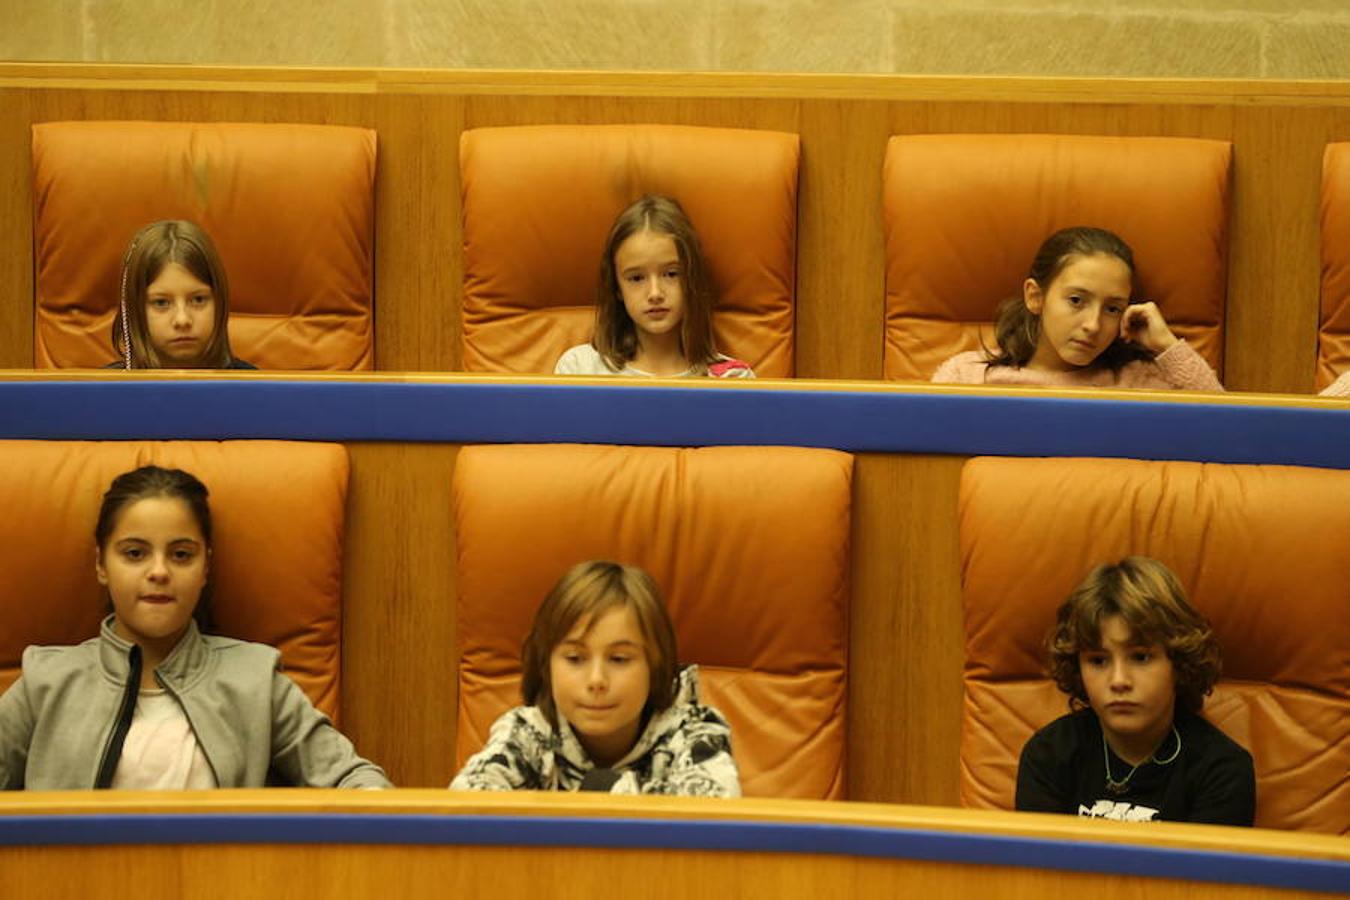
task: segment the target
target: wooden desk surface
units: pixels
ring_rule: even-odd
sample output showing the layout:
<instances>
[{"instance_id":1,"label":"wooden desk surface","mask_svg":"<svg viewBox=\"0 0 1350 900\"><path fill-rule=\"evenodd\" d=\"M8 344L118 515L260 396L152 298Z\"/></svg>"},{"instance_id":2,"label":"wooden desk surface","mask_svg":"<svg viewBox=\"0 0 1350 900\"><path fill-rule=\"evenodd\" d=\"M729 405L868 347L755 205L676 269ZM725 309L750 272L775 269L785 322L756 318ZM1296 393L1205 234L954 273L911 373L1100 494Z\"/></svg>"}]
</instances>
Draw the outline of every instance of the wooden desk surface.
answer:
<instances>
[{"instance_id":1,"label":"wooden desk surface","mask_svg":"<svg viewBox=\"0 0 1350 900\"><path fill-rule=\"evenodd\" d=\"M640 896L707 895L798 897L879 895L881 891L935 891L940 896L1044 897L1070 890L1092 895L1179 897L1222 890L1229 896L1316 896L1350 889L1350 839L1210 826L1117 823L1068 817L875 804L756 800L727 801L570 794L468 794L426 789L376 792L274 790L171 793L113 792L14 793L0 797L0 889L6 897L35 892L87 897L125 895L131 876L144 896L228 896L277 895L358 896L459 891L500 896L592 896L624 885Z\"/></svg>"}]
</instances>

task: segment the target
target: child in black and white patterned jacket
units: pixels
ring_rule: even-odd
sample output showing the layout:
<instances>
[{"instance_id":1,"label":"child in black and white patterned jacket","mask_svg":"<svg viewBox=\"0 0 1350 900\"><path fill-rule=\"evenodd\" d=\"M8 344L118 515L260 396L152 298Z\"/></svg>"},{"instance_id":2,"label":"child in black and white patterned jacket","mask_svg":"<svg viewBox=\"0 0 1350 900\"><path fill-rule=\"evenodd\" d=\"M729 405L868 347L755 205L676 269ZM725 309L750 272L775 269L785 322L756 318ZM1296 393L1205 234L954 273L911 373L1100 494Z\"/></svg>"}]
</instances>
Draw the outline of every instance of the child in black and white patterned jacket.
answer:
<instances>
[{"instance_id":1,"label":"child in black and white patterned jacket","mask_svg":"<svg viewBox=\"0 0 1350 900\"><path fill-rule=\"evenodd\" d=\"M464 790L604 790L612 793L739 797L739 776L731 752L730 727L718 711L699 702L696 666L677 670L675 632L657 585L643 569L594 560L573 566L550 592L538 611L522 652L524 705L508 711L493 723L486 746L469 760L449 787Z\"/></svg>"}]
</instances>

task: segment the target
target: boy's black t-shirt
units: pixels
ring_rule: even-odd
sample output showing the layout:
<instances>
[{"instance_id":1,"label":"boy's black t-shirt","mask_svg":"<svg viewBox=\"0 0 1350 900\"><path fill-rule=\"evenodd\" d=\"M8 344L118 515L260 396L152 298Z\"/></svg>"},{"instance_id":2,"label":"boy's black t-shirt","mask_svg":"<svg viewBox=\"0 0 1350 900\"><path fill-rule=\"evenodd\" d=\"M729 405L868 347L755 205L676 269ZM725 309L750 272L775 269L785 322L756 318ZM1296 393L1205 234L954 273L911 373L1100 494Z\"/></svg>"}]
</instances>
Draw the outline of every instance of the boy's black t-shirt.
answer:
<instances>
[{"instance_id":1,"label":"boy's black t-shirt","mask_svg":"<svg viewBox=\"0 0 1350 900\"><path fill-rule=\"evenodd\" d=\"M1024 746L1018 767L1015 806L1017 810L1068 813L1088 817L1135 821L1158 820L1252 826L1255 809L1255 777L1251 754L1200 716L1178 713L1174 723L1181 740L1181 752L1166 766L1149 761L1138 767L1122 793L1107 791L1102 732L1096 713L1089 709L1067 714L1038 731ZM1132 767L1109 750L1112 778L1123 781ZM1169 734L1155 756L1166 761L1176 746L1176 738Z\"/></svg>"}]
</instances>

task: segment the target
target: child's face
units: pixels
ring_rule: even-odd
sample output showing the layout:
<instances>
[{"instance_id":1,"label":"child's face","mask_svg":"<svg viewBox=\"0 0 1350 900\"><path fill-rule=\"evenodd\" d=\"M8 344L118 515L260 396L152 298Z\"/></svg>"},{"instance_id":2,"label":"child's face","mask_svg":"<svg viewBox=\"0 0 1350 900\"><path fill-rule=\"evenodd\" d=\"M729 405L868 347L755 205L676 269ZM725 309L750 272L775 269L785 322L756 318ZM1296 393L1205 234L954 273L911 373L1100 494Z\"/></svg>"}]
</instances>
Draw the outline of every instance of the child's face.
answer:
<instances>
[{"instance_id":1,"label":"child's face","mask_svg":"<svg viewBox=\"0 0 1350 900\"><path fill-rule=\"evenodd\" d=\"M1104 618L1101 625L1102 648L1079 651L1079 663L1081 676L1090 705L1097 714L1109 741L1115 746L1131 747L1157 739L1167 732L1173 721L1175 698L1175 677L1173 665L1162 646L1137 643L1124 619L1117 615Z\"/></svg>"},{"instance_id":2,"label":"child's face","mask_svg":"<svg viewBox=\"0 0 1350 900\"><path fill-rule=\"evenodd\" d=\"M620 244L614 253L614 266L626 310L641 334L658 336L678 332L684 318L684 278L677 247L671 235L645 230L633 234Z\"/></svg>"},{"instance_id":3,"label":"child's face","mask_svg":"<svg viewBox=\"0 0 1350 900\"><path fill-rule=\"evenodd\" d=\"M650 669L645 650L645 641L633 610L626 605L609 609L594 619L581 619L553 651L549 660L553 698L557 711L565 717L596 764L609 767L629 751L636 741L642 712L649 694Z\"/></svg>"},{"instance_id":4,"label":"child's face","mask_svg":"<svg viewBox=\"0 0 1350 900\"><path fill-rule=\"evenodd\" d=\"M214 333L216 312L214 295L211 287L198 279L179 263L167 263L146 290L146 317L149 340L164 362L172 365L193 366L201 360Z\"/></svg>"},{"instance_id":5,"label":"child's face","mask_svg":"<svg viewBox=\"0 0 1350 900\"><path fill-rule=\"evenodd\" d=\"M207 577L208 555L202 532L188 504L180 498L158 496L135 500L123 508L107 541L96 554L96 572L99 582L107 588L113 602L116 632L126 640L167 651L178 642L194 612Z\"/></svg>"},{"instance_id":6,"label":"child's face","mask_svg":"<svg viewBox=\"0 0 1350 900\"><path fill-rule=\"evenodd\" d=\"M1128 304L1132 288L1131 270L1122 260L1112 254L1097 253L1073 257L1044 291L1032 278L1024 283L1024 301L1030 311L1041 318L1041 328L1037 349L1030 364L1032 368L1054 371L1069 371L1089 365L1120 335L1121 319Z\"/></svg>"}]
</instances>

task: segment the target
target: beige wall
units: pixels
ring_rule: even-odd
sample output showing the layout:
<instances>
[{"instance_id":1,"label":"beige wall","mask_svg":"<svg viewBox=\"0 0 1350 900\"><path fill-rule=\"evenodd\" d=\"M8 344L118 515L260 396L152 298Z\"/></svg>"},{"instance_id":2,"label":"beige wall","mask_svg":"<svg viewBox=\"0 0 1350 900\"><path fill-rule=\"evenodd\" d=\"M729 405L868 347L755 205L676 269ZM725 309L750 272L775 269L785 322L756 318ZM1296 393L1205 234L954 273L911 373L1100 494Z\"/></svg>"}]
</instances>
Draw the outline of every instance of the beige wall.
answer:
<instances>
[{"instance_id":1,"label":"beige wall","mask_svg":"<svg viewBox=\"0 0 1350 900\"><path fill-rule=\"evenodd\" d=\"M1343 0L1118 0L1109 4L1072 0L493 0L192 0L0 0L0 60L461 68L594 69L644 70L1347 79L1350 70L1350 4Z\"/></svg>"}]
</instances>

